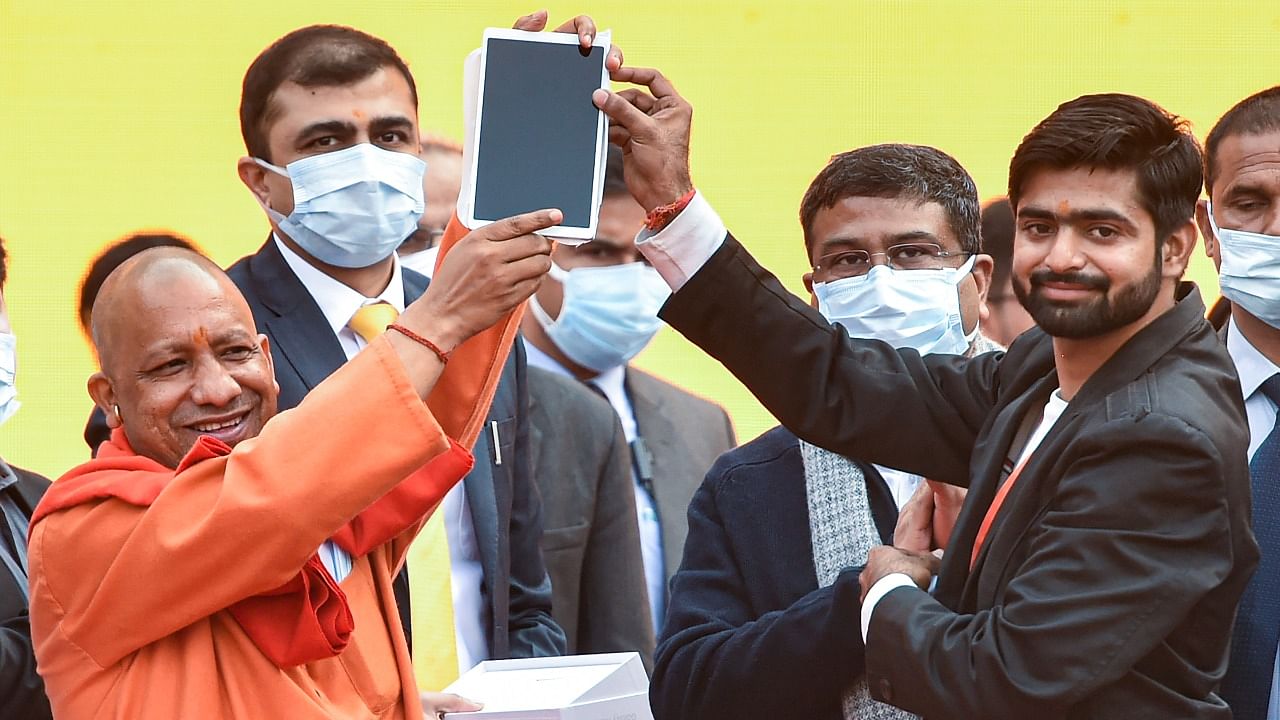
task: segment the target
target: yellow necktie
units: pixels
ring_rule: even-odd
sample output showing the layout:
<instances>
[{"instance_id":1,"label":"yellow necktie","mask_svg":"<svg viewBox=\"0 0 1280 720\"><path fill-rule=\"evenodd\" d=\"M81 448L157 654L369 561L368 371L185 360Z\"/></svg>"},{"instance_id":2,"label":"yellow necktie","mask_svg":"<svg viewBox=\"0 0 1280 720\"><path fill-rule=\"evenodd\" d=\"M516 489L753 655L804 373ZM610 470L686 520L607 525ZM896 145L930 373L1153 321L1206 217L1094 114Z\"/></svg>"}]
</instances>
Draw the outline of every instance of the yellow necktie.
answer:
<instances>
[{"instance_id":1,"label":"yellow necktie","mask_svg":"<svg viewBox=\"0 0 1280 720\"><path fill-rule=\"evenodd\" d=\"M398 312L395 307L385 302L379 302L372 304L364 305L358 309L348 323L352 330L367 342L371 342L385 331L388 325L392 324L398 317Z\"/></svg>"},{"instance_id":2,"label":"yellow necktie","mask_svg":"<svg viewBox=\"0 0 1280 720\"><path fill-rule=\"evenodd\" d=\"M437 508L410 547L407 560L409 571L411 624L415 675L421 690L440 691L459 676L451 584L451 564L442 508ZM397 310L388 303L381 302L360 307L348 325L368 343L379 335L399 316Z\"/></svg>"}]
</instances>

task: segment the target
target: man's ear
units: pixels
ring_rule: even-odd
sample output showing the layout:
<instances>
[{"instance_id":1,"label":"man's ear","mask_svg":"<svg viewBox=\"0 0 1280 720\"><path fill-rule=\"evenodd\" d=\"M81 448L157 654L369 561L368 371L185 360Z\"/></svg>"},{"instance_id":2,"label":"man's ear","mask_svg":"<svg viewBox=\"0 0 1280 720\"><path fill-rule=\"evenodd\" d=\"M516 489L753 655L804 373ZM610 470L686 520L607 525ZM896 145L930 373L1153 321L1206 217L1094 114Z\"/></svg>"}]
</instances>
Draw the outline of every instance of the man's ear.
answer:
<instances>
[{"instance_id":1,"label":"man's ear","mask_svg":"<svg viewBox=\"0 0 1280 720\"><path fill-rule=\"evenodd\" d=\"M258 340L261 351L266 361L268 368L271 373L273 385L277 396L280 391L279 384L274 371L274 360L270 350L270 342L268 336L264 334L258 334Z\"/></svg>"},{"instance_id":2,"label":"man's ear","mask_svg":"<svg viewBox=\"0 0 1280 720\"><path fill-rule=\"evenodd\" d=\"M1206 253L1214 262L1219 269L1221 263L1217 238L1214 234L1209 218L1208 200L1202 199L1197 202L1195 210L1195 218L1196 224L1203 239Z\"/></svg>"},{"instance_id":3,"label":"man's ear","mask_svg":"<svg viewBox=\"0 0 1280 720\"><path fill-rule=\"evenodd\" d=\"M258 200L259 204L265 207L270 207L270 191L266 181L268 170L259 165L254 159L248 156L243 156L237 162L237 172L242 182Z\"/></svg>"},{"instance_id":4,"label":"man's ear","mask_svg":"<svg viewBox=\"0 0 1280 720\"><path fill-rule=\"evenodd\" d=\"M803 274L802 277L802 281L807 292L813 295L813 274L811 271Z\"/></svg>"},{"instance_id":5,"label":"man's ear","mask_svg":"<svg viewBox=\"0 0 1280 720\"><path fill-rule=\"evenodd\" d=\"M978 313L980 323L988 321L991 313L986 301L990 288L994 267L994 260L990 255L983 253L974 255L974 263L971 273L976 288L978 300Z\"/></svg>"},{"instance_id":6,"label":"man's ear","mask_svg":"<svg viewBox=\"0 0 1280 720\"><path fill-rule=\"evenodd\" d=\"M1164 241L1162 247L1162 274L1164 278L1178 279L1182 277L1186 270L1196 243L1197 235L1197 223L1189 220L1173 231Z\"/></svg>"},{"instance_id":7,"label":"man's ear","mask_svg":"<svg viewBox=\"0 0 1280 720\"><path fill-rule=\"evenodd\" d=\"M96 406L104 413L108 427L114 430L122 425L122 419L117 409L118 405L112 384L103 372L99 371L90 376L87 382L87 389Z\"/></svg>"}]
</instances>

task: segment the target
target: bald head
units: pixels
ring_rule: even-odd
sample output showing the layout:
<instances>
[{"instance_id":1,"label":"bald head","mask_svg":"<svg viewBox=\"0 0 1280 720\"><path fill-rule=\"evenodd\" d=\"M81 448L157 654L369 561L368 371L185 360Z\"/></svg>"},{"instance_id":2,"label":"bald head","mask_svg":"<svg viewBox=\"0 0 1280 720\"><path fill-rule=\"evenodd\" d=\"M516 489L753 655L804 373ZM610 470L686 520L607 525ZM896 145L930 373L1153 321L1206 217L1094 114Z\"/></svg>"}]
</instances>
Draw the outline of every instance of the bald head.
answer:
<instances>
[{"instance_id":1,"label":"bald head","mask_svg":"<svg viewBox=\"0 0 1280 720\"><path fill-rule=\"evenodd\" d=\"M113 428L123 427L129 444L139 453L174 468L200 435L211 435L231 445L256 435L275 411L277 394L266 337L257 333L250 308L229 277L208 258L183 248L149 249L126 261L107 278L93 306L92 335L102 369L89 379L89 391Z\"/></svg>"},{"instance_id":2,"label":"bald head","mask_svg":"<svg viewBox=\"0 0 1280 720\"><path fill-rule=\"evenodd\" d=\"M92 306L91 336L103 367L107 367L113 343L129 335L128 330L140 320L139 310L157 304L172 303L178 296L224 303L242 312L250 327L254 327L251 312L242 295L224 271L208 258L194 251L173 247L158 247L143 251L125 261L106 278Z\"/></svg>"}]
</instances>

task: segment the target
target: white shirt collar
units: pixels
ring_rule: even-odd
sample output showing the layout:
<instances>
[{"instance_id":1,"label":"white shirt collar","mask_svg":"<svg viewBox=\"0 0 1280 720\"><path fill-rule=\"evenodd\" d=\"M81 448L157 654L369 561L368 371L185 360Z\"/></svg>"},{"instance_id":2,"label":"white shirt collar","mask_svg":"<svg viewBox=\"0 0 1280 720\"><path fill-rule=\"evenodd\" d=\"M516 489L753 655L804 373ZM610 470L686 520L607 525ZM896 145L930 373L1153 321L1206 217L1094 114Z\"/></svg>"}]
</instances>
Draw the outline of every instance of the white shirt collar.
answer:
<instances>
[{"instance_id":1,"label":"white shirt collar","mask_svg":"<svg viewBox=\"0 0 1280 720\"><path fill-rule=\"evenodd\" d=\"M615 398L626 398L625 383L625 365L619 365L605 371L588 381L603 390L606 396L613 402Z\"/></svg>"},{"instance_id":2,"label":"white shirt collar","mask_svg":"<svg viewBox=\"0 0 1280 720\"><path fill-rule=\"evenodd\" d=\"M625 365L619 365L585 381L597 386L609 397L613 397L615 393L619 395L625 395ZM576 379L572 372L557 360L530 342L526 342L527 365L540 368L571 378Z\"/></svg>"},{"instance_id":3,"label":"white shirt collar","mask_svg":"<svg viewBox=\"0 0 1280 720\"><path fill-rule=\"evenodd\" d=\"M1268 378L1280 371L1280 367L1273 363L1254 347L1240 331L1233 318L1230 318L1227 333L1227 349L1234 362L1240 380L1243 398L1247 401Z\"/></svg>"},{"instance_id":4,"label":"white shirt collar","mask_svg":"<svg viewBox=\"0 0 1280 720\"><path fill-rule=\"evenodd\" d=\"M540 368L572 379L576 379L570 371L555 359L532 343L526 340L525 344L528 366Z\"/></svg>"},{"instance_id":5,"label":"white shirt collar","mask_svg":"<svg viewBox=\"0 0 1280 720\"><path fill-rule=\"evenodd\" d=\"M367 298L355 290L331 277L308 262L286 245L273 232L273 239L286 262L317 304L336 336L343 330L360 307L380 301L387 302L400 312L405 310L404 291L401 265L393 253L393 273L387 286L376 298Z\"/></svg>"},{"instance_id":6,"label":"white shirt collar","mask_svg":"<svg viewBox=\"0 0 1280 720\"><path fill-rule=\"evenodd\" d=\"M586 382L598 388L605 396L619 417L623 427L625 439L629 442L633 441L638 433L633 407L626 391L626 364L609 369ZM562 364L532 343L526 342L527 364L532 367L541 368L575 380L575 376Z\"/></svg>"}]
</instances>

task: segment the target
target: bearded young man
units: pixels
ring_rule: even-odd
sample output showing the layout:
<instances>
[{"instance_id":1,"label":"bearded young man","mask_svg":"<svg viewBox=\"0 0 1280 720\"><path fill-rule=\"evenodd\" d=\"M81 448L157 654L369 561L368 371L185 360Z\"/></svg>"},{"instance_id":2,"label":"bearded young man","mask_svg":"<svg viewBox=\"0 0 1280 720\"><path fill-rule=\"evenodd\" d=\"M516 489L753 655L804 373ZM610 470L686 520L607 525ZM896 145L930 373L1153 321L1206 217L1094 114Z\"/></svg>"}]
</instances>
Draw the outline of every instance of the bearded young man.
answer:
<instances>
[{"instance_id":1,"label":"bearded young man","mask_svg":"<svg viewBox=\"0 0 1280 720\"><path fill-rule=\"evenodd\" d=\"M1201 182L1199 147L1183 122L1143 98L1117 94L1085 96L1064 104L1027 134L1010 163L1009 197L1015 210L1014 287L1038 325L1013 343L1006 354L928 356L873 340L852 339L788 292L739 245L689 179L687 155L691 108L657 71L631 68L613 75L649 88L596 93L595 100L612 118L611 138L626 152L628 186L651 216L638 244L676 291L661 312L666 321L725 364L798 437L818 446L970 489L942 562L935 593L926 592L938 561L930 555L877 547L862 573L861 635L866 642L867 677L873 697L930 718L1228 718L1231 711L1214 692L1223 675L1234 610L1259 554L1249 523L1247 427L1232 363L1204 318L1204 306L1194 285L1180 282L1195 243L1194 210Z\"/></svg>"}]
</instances>

